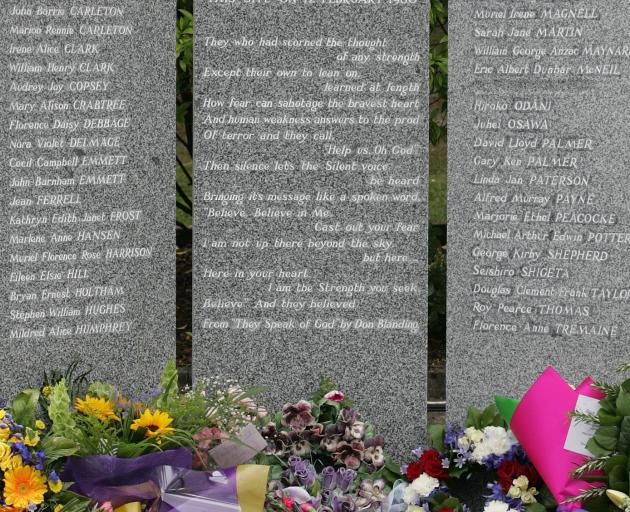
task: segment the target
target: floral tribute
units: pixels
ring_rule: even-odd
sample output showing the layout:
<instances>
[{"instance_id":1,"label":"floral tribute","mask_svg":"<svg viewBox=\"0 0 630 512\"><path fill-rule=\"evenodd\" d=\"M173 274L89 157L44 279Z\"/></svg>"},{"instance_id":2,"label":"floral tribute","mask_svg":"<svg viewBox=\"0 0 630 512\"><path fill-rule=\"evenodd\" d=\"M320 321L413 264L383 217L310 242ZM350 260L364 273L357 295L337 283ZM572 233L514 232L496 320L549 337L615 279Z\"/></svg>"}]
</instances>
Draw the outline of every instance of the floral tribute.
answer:
<instances>
[{"instance_id":1,"label":"floral tribute","mask_svg":"<svg viewBox=\"0 0 630 512\"><path fill-rule=\"evenodd\" d=\"M535 469L510 431L506 429L503 420L493 405L482 411L471 407L464 427L454 424L433 426L431 430L432 448L414 451L412 460L402 467L405 479L396 486L392 495L393 511L427 511L457 512L470 510L468 506L449 492L449 486L458 481L465 481L476 475L485 481L486 489L478 490L485 498L484 512L536 512L578 510L574 505L557 505Z\"/></svg>"},{"instance_id":2,"label":"floral tribute","mask_svg":"<svg viewBox=\"0 0 630 512\"><path fill-rule=\"evenodd\" d=\"M269 445L258 461L272 466L266 510L275 511L380 511L393 483L400 477L400 467L393 463L385 451L385 440L383 436L375 433L373 426L363 420L350 401L327 380L323 380L312 400L287 404L262 427L262 434Z\"/></svg>"},{"instance_id":3,"label":"floral tribute","mask_svg":"<svg viewBox=\"0 0 630 512\"><path fill-rule=\"evenodd\" d=\"M573 476L579 478L596 473L596 476L589 477L593 485L574 500L587 503L588 509L594 512L624 511L630 512L630 378L619 384L610 384L599 382L595 384L596 389L604 393L605 398L600 401L600 410L595 414L574 413L576 419L591 425L594 433L586 446L593 456L574 470ZM618 368L619 374L630 372L630 364Z\"/></svg>"},{"instance_id":4,"label":"floral tribute","mask_svg":"<svg viewBox=\"0 0 630 512\"><path fill-rule=\"evenodd\" d=\"M209 512L231 509L247 512L565 512L630 512L630 379L619 385L595 384L604 395L598 414L573 413L574 420L592 424L593 436L587 446L593 456L574 470L573 476L590 484L581 495L559 505L494 405L481 411L470 407L465 423L431 426L431 446L415 450L403 466L396 464L386 451L386 440L353 406L350 400L325 378L312 398L289 403L271 414L253 400L258 389L243 390L233 382L199 381L191 388L179 389L175 367L171 363L162 374L159 388L144 396L129 396L109 383L89 381L87 374L78 375L74 365L64 374L48 376L40 388L24 391L0 409L0 512L170 512L174 508L186 509L188 498ZM481 482L477 493L484 502L473 510L466 502L473 482Z\"/></svg>"},{"instance_id":5,"label":"floral tribute","mask_svg":"<svg viewBox=\"0 0 630 512\"><path fill-rule=\"evenodd\" d=\"M37 401L37 394L26 392L19 395L13 402L12 413L4 409L0 409L0 469L2 473L2 511L40 510L46 507L54 509L60 505L59 493L64 489L64 485L58 475L54 461L61 453L48 443L43 443L46 425L31 414L31 405Z\"/></svg>"}]
</instances>

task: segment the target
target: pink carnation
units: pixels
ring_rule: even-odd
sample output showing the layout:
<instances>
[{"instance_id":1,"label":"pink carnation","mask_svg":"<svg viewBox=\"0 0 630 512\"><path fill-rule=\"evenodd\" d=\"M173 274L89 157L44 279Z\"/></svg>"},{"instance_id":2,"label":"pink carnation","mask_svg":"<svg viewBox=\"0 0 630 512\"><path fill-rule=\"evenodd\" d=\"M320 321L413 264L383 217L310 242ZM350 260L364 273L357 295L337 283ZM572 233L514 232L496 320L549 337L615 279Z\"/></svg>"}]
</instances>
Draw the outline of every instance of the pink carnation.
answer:
<instances>
[{"instance_id":1,"label":"pink carnation","mask_svg":"<svg viewBox=\"0 0 630 512\"><path fill-rule=\"evenodd\" d=\"M324 396L324 398L330 401L338 402L342 402L343 401L345 397L344 393L338 390L333 390L335 391L331 391Z\"/></svg>"}]
</instances>

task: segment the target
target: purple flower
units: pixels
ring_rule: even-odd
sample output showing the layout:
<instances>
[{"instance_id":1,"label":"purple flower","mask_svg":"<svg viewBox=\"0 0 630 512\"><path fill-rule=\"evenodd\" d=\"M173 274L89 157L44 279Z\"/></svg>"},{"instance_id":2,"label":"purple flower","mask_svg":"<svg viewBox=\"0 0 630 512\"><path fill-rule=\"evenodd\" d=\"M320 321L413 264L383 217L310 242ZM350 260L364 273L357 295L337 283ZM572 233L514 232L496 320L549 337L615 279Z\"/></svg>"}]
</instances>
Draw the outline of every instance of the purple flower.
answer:
<instances>
[{"instance_id":1,"label":"purple flower","mask_svg":"<svg viewBox=\"0 0 630 512\"><path fill-rule=\"evenodd\" d=\"M24 462L28 463L32 463L32 458L28 448L21 442L15 442L12 446L13 451L21 456Z\"/></svg>"},{"instance_id":2,"label":"purple flower","mask_svg":"<svg viewBox=\"0 0 630 512\"><path fill-rule=\"evenodd\" d=\"M282 409L282 425L290 428L297 432L301 432L308 426L314 422L314 418L312 415L312 407L309 402L302 400L294 404L285 404Z\"/></svg>"},{"instance_id":3,"label":"purple flower","mask_svg":"<svg viewBox=\"0 0 630 512\"><path fill-rule=\"evenodd\" d=\"M464 430L456 424L447 424L447 426L445 434L444 439L445 444L450 447L455 447L458 445L458 441L464 434Z\"/></svg>"},{"instance_id":4,"label":"purple flower","mask_svg":"<svg viewBox=\"0 0 630 512\"><path fill-rule=\"evenodd\" d=\"M366 441L365 443L364 460L375 468L377 469L381 467L385 464L385 459L383 447L385 442L383 435L377 435Z\"/></svg>"},{"instance_id":5,"label":"purple flower","mask_svg":"<svg viewBox=\"0 0 630 512\"><path fill-rule=\"evenodd\" d=\"M356 504L351 496L342 496L334 495L332 499L331 504L333 512L352 512L356 511Z\"/></svg>"},{"instance_id":6,"label":"purple flower","mask_svg":"<svg viewBox=\"0 0 630 512\"><path fill-rule=\"evenodd\" d=\"M359 468L363 459L364 446L362 442L356 441L349 443L342 441L337 446L334 456L336 460L342 463L349 468L354 469Z\"/></svg>"},{"instance_id":7,"label":"purple flower","mask_svg":"<svg viewBox=\"0 0 630 512\"><path fill-rule=\"evenodd\" d=\"M355 423L358 419L358 413L352 409L344 408L339 412L338 419L339 427L343 427L340 431L344 432L346 427L349 427Z\"/></svg>"},{"instance_id":8,"label":"purple flower","mask_svg":"<svg viewBox=\"0 0 630 512\"><path fill-rule=\"evenodd\" d=\"M498 482L488 483L488 488L491 492L491 496L486 496L487 501L491 501L495 500L504 502L511 508L517 510L520 512L524 511L524 504L520 499L516 498L511 498L505 495L501 486Z\"/></svg>"},{"instance_id":9,"label":"purple flower","mask_svg":"<svg viewBox=\"0 0 630 512\"><path fill-rule=\"evenodd\" d=\"M365 479L360 483L358 494L359 497L356 502L360 509L363 510L371 506L379 505L386 499L386 495L384 491L386 485L383 478L374 480Z\"/></svg>"},{"instance_id":10,"label":"purple flower","mask_svg":"<svg viewBox=\"0 0 630 512\"><path fill-rule=\"evenodd\" d=\"M321 472L322 488L326 490L331 490L335 488L337 474L335 470L332 466L325 466Z\"/></svg>"},{"instance_id":11,"label":"purple flower","mask_svg":"<svg viewBox=\"0 0 630 512\"><path fill-rule=\"evenodd\" d=\"M354 480L357 474L354 470L346 468L339 468L337 473L337 477L336 481L337 487L340 491L344 493L348 492L351 488Z\"/></svg>"},{"instance_id":12,"label":"purple flower","mask_svg":"<svg viewBox=\"0 0 630 512\"><path fill-rule=\"evenodd\" d=\"M307 488L312 486L315 482L316 478L316 472L313 466L299 457L291 456L288 461L289 465L289 470L285 476L291 483L295 479L302 486Z\"/></svg>"},{"instance_id":13,"label":"purple flower","mask_svg":"<svg viewBox=\"0 0 630 512\"><path fill-rule=\"evenodd\" d=\"M335 452L340 442L340 436L327 436L322 439L320 443L320 447L324 450L331 453Z\"/></svg>"}]
</instances>

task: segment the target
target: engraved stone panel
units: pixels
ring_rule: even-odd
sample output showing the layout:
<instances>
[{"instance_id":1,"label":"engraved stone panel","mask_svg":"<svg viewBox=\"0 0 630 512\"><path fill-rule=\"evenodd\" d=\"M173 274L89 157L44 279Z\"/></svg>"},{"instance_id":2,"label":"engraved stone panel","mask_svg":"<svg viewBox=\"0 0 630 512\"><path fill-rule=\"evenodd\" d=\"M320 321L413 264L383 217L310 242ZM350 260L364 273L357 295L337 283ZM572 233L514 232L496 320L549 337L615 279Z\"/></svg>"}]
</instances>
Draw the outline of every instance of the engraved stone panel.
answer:
<instances>
[{"instance_id":1,"label":"engraved stone panel","mask_svg":"<svg viewBox=\"0 0 630 512\"><path fill-rule=\"evenodd\" d=\"M587 375L612 378L612 367L628 358L630 280L629 282L630 208L628 200L630 152L627 109L630 82L629 13L625 5L601 1L544 2L540 1L454 1L450 2L449 195L449 292L447 393L451 416L458 417L470 402L483 406L497 393L521 395L547 365L554 365L575 385Z\"/></svg>"},{"instance_id":2,"label":"engraved stone panel","mask_svg":"<svg viewBox=\"0 0 630 512\"><path fill-rule=\"evenodd\" d=\"M131 391L155 385L164 363L174 356L174 117L175 113L174 0L106 0L102 2L50 0L45 3L7 0L1 6L2 76L0 83L3 121L0 125L2 156L2 239L0 259L3 263L2 361L1 394L5 397L24 386L39 383L44 370L63 369L76 358L92 366L96 377L115 381Z\"/></svg>"},{"instance_id":3,"label":"engraved stone panel","mask_svg":"<svg viewBox=\"0 0 630 512\"><path fill-rule=\"evenodd\" d=\"M196 72L194 336L195 343L194 376L219 375L238 378L241 383L267 385L267 401L274 405L309 396L322 376L329 376L356 401L357 409L371 413L378 428L400 440L399 453L421 441L425 427L426 389L426 270L427 92L427 4L426 0L362 2L268 0L259 2L239 0L228 2L196 2Z\"/></svg>"}]
</instances>

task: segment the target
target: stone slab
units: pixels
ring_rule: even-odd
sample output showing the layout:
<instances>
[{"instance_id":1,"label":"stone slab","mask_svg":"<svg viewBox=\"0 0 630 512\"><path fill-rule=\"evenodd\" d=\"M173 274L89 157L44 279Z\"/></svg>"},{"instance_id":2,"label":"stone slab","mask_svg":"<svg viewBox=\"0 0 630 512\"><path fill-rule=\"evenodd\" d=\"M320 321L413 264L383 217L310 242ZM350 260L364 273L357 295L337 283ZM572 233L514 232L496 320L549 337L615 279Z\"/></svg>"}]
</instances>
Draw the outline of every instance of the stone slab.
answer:
<instances>
[{"instance_id":1,"label":"stone slab","mask_svg":"<svg viewBox=\"0 0 630 512\"><path fill-rule=\"evenodd\" d=\"M630 23L630 11L600 0L552 3L535 1L450 1L449 154L449 264L447 379L448 406L451 419L461 419L468 404L487 405L497 393L521 396L548 365L553 365L574 385L590 374L597 378L616 378L614 368L629 358L628 321L630 216L628 165L630 158L627 119L630 55L625 44Z\"/></svg>"},{"instance_id":2,"label":"stone slab","mask_svg":"<svg viewBox=\"0 0 630 512\"><path fill-rule=\"evenodd\" d=\"M42 3L8 0L0 8L2 51L1 107L2 215L3 308L0 395L7 397L24 386L40 384L44 371L63 370L76 358L93 367L94 377L114 381L132 393L156 386L161 368L174 354L175 299L174 164L175 70L174 56L175 0L108 0L97 4L87 0L52 0Z\"/></svg>"},{"instance_id":3,"label":"stone slab","mask_svg":"<svg viewBox=\"0 0 630 512\"><path fill-rule=\"evenodd\" d=\"M401 455L424 439L426 417L426 264L427 103L427 1L402 3L278 2L250 3L239 0L227 3L196 2L195 161L194 377L218 375L268 387L264 398L271 407L310 396L324 375L333 379L377 427L400 444L390 447Z\"/></svg>"}]
</instances>

